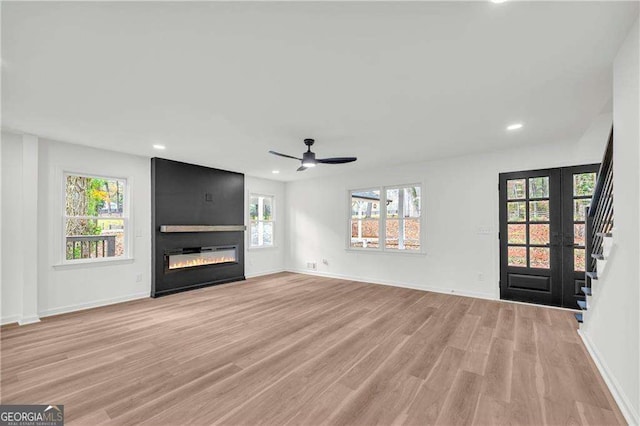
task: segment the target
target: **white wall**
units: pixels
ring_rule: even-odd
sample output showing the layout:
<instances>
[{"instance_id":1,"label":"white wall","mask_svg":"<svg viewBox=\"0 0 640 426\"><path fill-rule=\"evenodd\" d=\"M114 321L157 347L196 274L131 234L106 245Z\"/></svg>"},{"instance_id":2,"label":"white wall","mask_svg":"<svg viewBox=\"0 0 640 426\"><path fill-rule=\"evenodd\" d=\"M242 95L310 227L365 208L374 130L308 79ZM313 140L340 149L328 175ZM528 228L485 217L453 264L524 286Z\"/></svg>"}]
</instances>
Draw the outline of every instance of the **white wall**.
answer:
<instances>
[{"instance_id":1,"label":"white wall","mask_svg":"<svg viewBox=\"0 0 640 426\"><path fill-rule=\"evenodd\" d=\"M520 147L508 150L393 167L326 178L287 183L287 247L287 266L290 270L307 272L306 261L317 261L318 274L448 292L455 292L489 298L499 297L498 191L498 173L504 172L600 162L611 126L611 114L604 113L596 119L581 141L544 145L531 148ZM345 250L348 225L347 190L392 184L423 183L423 213L426 217L426 255L366 253ZM468 206L473 206L474 212L461 208L461 200ZM490 234L480 233L481 229L488 230ZM328 266L322 263L323 258L328 261Z\"/></svg>"},{"instance_id":2,"label":"white wall","mask_svg":"<svg viewBox=\"0 0 640 426\"><path fill-rule=\"evenodd\" d=\"M592 352L629 422L633 424L640 424L640 224L640 100L639 29L637 21L617 55L614 64L613 107L614 129L614 246L606 268L600 279L593 284L593 297L581 331L589 348Z\"/></svg>"},{"instance_id":3,"label":"white wall","mask_svg":"<svg viewBox=\"0 0 640 426\"><path fill-rule=\"evenodd\" d=\"M36 140L38 149L29 159L24 157L26 140L23 136L8 132L2 132L2 223L1 322L5 323L25 320L23 311L34 306L40 317L147 296L150 292L151 250L150 234L151 230L150 162L148 158L42 139ZM64 171L128 178L130 193L131 259L97 264L75 265L61 265L62 211L63 190L62 175ZM284 270L285 216L285 183L246 176L245 188L246 204L250 193L274 195L276 200L276 248L252 249L246 252L246 275L250 277ZM24 203L22 183L25 164L37 164L30 176L35 178L28 205ZM30 288L25 277L27 270L37 273L37 288L24 299L23 294ZM24 244L24 227L35 232L38 241L34 244ZM34 202L38 205L34 224L24 222L35 211ZM37 264L37 268L29 268L30 262Z\"/></svg>"},{"instance_id":4,"label":"white wall","mask_svg":"<svg viewBox=\"0 0 640 426\"><path fill-rule=\"evenodd\" d=\"M150 233L151 228L150 189L150 160L145 157L136 156L40 139L39 232L41 238L39 248L39 311L42 316L113 302L148 296L150 292L150 268L151 256ZM61 266L63 255L61 247L63 199L63 175L65 171L126 178L129 186L131 260L84 265Z\"/></svg>"},{"instance_id":5,"label":"white wall","mask_svg":"<svg viewBox=\"0 0 640 426\"><path fill-rule=\"evenodd\" d=\"M22 196L21 186L22 166L22 138L18 135L3 132L1 139L1 152L2 162L1 166L2 182L1 192L2 204L2 238L1 261L2 265L1 280L1 307L2 323L15 322L21 319L22 307L22 250L21 227L21 218Z\"/></svg>"},{"instance_id":6,"label":"white wall","mask_svg":"<svg viewBox=\"0 0 640 426\"><path fill-rule=\"evenodd\" d=\"M247 229L245 244L246 249L245 258L245 273L247 277L250 277L283 271L285 267L285 230L286 212L285 183L282 182L246 176L245 179L245 214ZM248 198L250 193L265 195L271 195L275 197L275 232L274 247L266 248L249 248L249 227Z\"/></svg>"},{"instance_id":7,"label":"white wall","mask_svg":"<svg viewBox=\"0 0 640 426\"><path fill-rule=\"evenodd\" d=\"M150 167L148 158L134 156L4 132L2 136L2 229L2 323L18 321L24 323L38 320L38 316L44 316L141 297L148 297L150 288ZM132 240L130 260L70 266L61 266L62 252L63 171L119 177L125 177L129 180L132 210L130 215Z\"/></svg>"}]
</instances>

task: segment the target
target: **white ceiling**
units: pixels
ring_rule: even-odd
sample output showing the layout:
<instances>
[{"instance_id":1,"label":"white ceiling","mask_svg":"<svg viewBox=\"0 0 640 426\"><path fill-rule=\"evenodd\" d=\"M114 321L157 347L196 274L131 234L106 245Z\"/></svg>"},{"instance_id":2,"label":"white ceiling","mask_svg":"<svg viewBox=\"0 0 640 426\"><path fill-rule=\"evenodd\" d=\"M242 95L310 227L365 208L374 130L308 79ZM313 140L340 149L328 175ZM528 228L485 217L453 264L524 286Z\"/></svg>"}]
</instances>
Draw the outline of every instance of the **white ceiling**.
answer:
<instances>
[{"instance_id":1,"label":"white ceiling","mask_svg":"<svg viewBox=\"0 0 640 426\"><path fill-rule=\"evenodd\" d=\"M250 175L289 180L514 146L576 140L611 99L611 67L615 52L638 14L637 2L510 2L499 4L480 2L375 2L159 3L87 2L2 3L2 127L64 141L148 156L162 157L244 172ZM315 137L318 157L356 155L359 161L349 165L325 165L296 174L297 162L268 155L268 149L300 155L305 137ZM505 132L506 125L521 120L526 126L518 132ZM154 142L168 146L165 152L153 151Z\"/></svg>"}]
</instances>

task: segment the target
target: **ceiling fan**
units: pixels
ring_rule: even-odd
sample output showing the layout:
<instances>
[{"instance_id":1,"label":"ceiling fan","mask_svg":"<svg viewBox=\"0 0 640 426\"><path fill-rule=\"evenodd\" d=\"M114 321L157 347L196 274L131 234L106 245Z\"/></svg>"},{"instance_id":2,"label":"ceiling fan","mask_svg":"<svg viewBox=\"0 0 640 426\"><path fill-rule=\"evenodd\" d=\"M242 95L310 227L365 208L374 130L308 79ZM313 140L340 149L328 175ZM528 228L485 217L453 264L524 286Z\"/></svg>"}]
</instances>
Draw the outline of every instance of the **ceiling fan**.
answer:
<instances>
[{"instance_id":1,"label":"ceiling fan","mask_svg":"<svg viewBox=\"0 0 640 426\"><path fill-rule=\"evenodd\" d=\"M308 138L304 139L304 143L307 147L307 151L303 153L302 158L295 157L290 155L280 153L273 151L269 151L269 153L282 157L294 159L301 161L301 165L296 171L303 171L309 168L314 167L318 164L342 164L356 161L357 157L339 157L320 159L316 159L316 154L310 150L315 141L316 140Z\"/></svg>"}]
</instances>

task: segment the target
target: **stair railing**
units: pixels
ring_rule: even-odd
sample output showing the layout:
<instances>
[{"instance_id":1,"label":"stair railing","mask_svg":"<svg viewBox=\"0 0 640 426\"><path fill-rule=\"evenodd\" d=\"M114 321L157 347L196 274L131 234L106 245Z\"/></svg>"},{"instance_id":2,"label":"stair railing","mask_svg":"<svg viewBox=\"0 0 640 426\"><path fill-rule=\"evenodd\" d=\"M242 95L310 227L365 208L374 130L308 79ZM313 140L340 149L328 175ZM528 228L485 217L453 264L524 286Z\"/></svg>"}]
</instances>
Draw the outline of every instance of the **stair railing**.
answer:
<instances>
[{"instance_id":1,"label":"stair railing","mask_svg":"<svg viewBox=\"0 0 640 426\"><path fill-rule=\"evenodd\" d=\"M610 233L613 227L613 130L612 128L598 174L593 196L587 213L585 234L586 240L586 272L596 271L597 258L591 255L598 255L602 254L602 247L605 236Z\"/></svg>"}]
</instances>

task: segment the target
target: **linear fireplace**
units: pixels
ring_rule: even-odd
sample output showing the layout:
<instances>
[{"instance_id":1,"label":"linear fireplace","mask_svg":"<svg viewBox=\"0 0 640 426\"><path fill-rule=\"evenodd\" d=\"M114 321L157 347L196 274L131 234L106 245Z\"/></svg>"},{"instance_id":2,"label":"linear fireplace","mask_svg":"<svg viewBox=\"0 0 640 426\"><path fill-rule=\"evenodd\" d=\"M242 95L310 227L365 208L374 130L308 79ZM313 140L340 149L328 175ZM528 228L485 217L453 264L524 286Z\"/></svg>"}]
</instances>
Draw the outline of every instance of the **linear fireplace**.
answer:
<instances>
[{"instance_id":1,"label":"linear fireplace","mask_svg":"<svg viewBox=\"0 0 640 426\"><path fill-rule=\"evenodd\" d=\"M244 175L236 173L153 157L151 161L152 181L153 264L151 297L157 297L191 289L231 282L245 279L244 268L245 220L244 216L245 200Z\"/></svg>"},{"instance_id":2,"label":"linear fireplace","mask_svg":"<svg viewBox=\"0 0 640 426\"><path fill-rule=\"evenodd\" d=\"M167 250L165 253L165 265L167 271L174 271L186 268L200 267L232 263L237 263L237 246L228 246L224 247L208 247L184 248L173 250Z\"/></svg>"}]
</instances>

